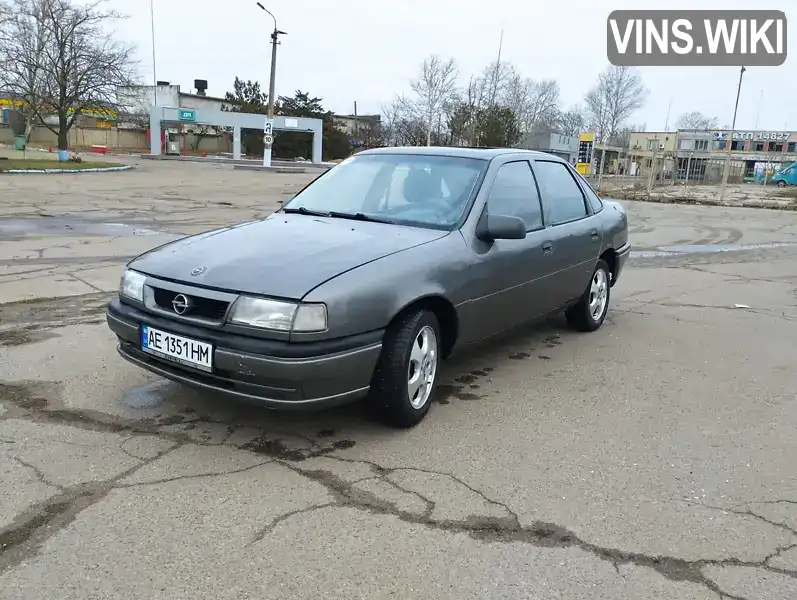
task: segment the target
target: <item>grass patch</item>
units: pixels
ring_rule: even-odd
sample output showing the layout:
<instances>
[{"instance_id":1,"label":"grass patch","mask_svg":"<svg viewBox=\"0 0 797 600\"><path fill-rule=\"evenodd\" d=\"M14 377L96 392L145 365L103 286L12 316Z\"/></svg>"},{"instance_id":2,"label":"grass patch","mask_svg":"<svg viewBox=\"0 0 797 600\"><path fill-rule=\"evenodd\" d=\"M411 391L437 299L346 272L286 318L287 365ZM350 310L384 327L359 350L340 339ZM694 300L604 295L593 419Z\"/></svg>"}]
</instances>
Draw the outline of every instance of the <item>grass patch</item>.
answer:
<instances>
[{"instance_id":1,"label":"grass patch","mask_svg":"<svg viewBox=\"0 0 797 600\"><path fill-rule=\"evenodd\" d=\"M38 159L18 159L0 159L0 172L12 170L42 170L46 169L61 170L81 170L93 168L101 168L118 167L125 166L119 163L107 162L59 162L58 160Z\"/></svg>"}]
</instances>

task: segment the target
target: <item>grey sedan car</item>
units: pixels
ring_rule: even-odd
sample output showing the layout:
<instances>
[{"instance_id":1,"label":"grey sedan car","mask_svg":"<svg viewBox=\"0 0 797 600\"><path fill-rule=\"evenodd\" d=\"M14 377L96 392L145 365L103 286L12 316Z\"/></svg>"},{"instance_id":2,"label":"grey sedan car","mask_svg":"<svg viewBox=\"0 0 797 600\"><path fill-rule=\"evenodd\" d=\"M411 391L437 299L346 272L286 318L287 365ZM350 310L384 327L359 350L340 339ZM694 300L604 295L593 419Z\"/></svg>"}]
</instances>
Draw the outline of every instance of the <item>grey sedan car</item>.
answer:
<instances>
[{"instance_id":1,"label":"grey sedan car","mask_svg":"<svg viewBox=\"0 0 797 600\"><path fill-rule=\"evenodd\" d=\"M125 359L163 377L281 409L337 404L365 397L392 426L409 427L419 422L429 410L439 378L441 361L458 351L521 324L564 310L570 324L582 332L599 329L607 313L611 287L616 284L630 251L626 213L618 203L602 200L569 164L550 154L519 150L426 147L375 149L359 153L324 173L269 217L180 239L142 254L128 264L121 281L119 297L108 304L107 321L119 340L118 351Z\"/></svg>"}]
</instances>

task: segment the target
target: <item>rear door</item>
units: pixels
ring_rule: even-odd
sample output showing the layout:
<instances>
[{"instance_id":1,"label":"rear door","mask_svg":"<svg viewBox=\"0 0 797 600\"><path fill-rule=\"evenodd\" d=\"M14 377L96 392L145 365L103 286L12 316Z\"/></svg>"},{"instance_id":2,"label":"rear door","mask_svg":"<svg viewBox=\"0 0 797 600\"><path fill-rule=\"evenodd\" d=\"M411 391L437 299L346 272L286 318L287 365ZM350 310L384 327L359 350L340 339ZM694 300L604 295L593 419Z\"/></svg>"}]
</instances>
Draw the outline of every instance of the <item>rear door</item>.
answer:
<instances>
[{"instance_id":1,"label":"rear door","mask_svg":"<svg viewBox=\"0 0 797 600\"><path fill-rule=\"evenodd\" d=\"M546 217L546 248L550 253L555 273L551 278L550 292L552 301L558 308L579 297L585 290L593 271L600 252L602 231L599 219L594 213L568 165L559 161L536 159L533 164L534 173L539 187Z\"/></svg>"}]
</instances>

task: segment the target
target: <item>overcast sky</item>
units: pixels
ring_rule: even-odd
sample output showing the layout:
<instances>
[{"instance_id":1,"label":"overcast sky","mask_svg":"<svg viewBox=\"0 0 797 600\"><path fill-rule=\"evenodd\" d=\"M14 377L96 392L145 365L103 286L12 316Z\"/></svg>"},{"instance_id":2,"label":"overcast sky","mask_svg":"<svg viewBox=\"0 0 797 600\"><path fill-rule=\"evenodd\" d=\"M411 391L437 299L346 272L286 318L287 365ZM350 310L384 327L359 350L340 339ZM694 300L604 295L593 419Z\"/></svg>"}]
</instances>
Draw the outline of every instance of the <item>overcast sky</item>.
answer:
<instances>
[{"instance_id":1,"label":"overcast sky","mask_svg":"<svg viewBox=\"0 0 797 600\"><path fill-rule=\"evenodd\" d=\"M360 114L377 112L395 93L405 91L423 59L433 53L456 59L464 80L496 58L501 30L505 30L502 59L512 62L526 77L558 79L564 106L579 102L606 64L606 20L612 9L665 8L653 0L568 0L564 1L476 0L344 0L333 2L317 0L260 0L276 16L279 28L287 32L278 50L277 95L292 95L297 88L323 98L324 107L338 113L352 113L355 100ZM264 90L268 89L271 18L256 6L256 0L154 0L157 78L181 85L183 91L192 91L194 78L209 80L208 95L223 96L236 77L259 80ZM721 124L731 124L739 68L678 68L648 67L640 71L651 93L645 106L631 120L653 130L664 128L671 100L670 129L680 113L695 110L718 118ZM751 68L745 73L737 129L754 129L758 114L759 129L797 129L797 43L793 32L787 62L779 67ZM149 0L110 0L111 5L130 16L118 29L121 36L138 45L143 81L152 83L152 44ZM785 11L793 28L797 26L796 0L670 0L666 8L779 9Z\"/></svg>"}]
</instances>

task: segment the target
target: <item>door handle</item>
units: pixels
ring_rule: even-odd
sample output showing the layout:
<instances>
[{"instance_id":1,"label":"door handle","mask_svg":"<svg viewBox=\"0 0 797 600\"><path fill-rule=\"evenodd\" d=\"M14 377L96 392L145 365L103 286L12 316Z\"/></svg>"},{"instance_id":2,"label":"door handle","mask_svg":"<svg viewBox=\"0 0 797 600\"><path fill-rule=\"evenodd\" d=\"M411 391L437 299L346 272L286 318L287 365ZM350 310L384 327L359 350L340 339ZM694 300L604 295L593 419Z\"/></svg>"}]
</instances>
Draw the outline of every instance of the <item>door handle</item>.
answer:
<instances>
[{"instance_id":1,"label":"door handle","mask_svg":"<svg viewBox=\"0 0 797 600\"><path fill-rule=\"evenodd\" d=\"M592 239L598 239L599 237L599 233L597 229L593 229L590 233Z\"/></svg>"},{"instance_id":2,"label":"door handle","mask_svg":"<svg viewBox=\"0 0 797 600\"><path fill-rule=\"evenodd\" d=\"M552 254L553 252L553 247L551 242L547 242L543 243L542 248L544 254Z\"/></svg>"}]
</instances>

